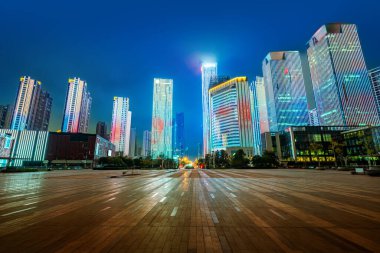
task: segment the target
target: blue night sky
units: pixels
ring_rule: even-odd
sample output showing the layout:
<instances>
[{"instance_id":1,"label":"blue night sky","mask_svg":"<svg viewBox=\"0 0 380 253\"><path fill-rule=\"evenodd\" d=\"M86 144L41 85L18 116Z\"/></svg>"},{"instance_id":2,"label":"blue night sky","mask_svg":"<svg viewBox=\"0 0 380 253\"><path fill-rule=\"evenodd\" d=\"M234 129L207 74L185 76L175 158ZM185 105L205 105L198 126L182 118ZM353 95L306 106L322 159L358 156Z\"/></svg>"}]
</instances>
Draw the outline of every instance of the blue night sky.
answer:
<instances>
[{"instance_id":1,"label":"blue night sky","mask_svg":"<svg viewBox=\"0 0 380 253\"><path fill-rule=\"evenodd\" d=\"M126 96L130 98L132 114L132 126L136 127L140 138L143 130L151 128L153 77L174 78L174 112L184 112L187 144L191 156L196 156L197 146L202 140L201 80L200 65L202 61L212 59L217 61L219 74L233 76L247 75L252 81L254 76L261 75L261 61L269 51L290 50L305 51L305 44L322 24L332 22L357 23L368 69L380 65L379 35L380 31L379 11L380 1L321 0L317 1L198 1L105 1L101 3L78 1L40 1L0 1L0 8L0 104L14 103L20 75L29 75L41 81L44 89L49 91L54 99L50 130L60 129L68 77L77 76L87 81L93 98L93 103L90 130L94 133L96 121L106 121L110 129L112 109L112 100L114 96Z\"/></svg>"}]
</instances>

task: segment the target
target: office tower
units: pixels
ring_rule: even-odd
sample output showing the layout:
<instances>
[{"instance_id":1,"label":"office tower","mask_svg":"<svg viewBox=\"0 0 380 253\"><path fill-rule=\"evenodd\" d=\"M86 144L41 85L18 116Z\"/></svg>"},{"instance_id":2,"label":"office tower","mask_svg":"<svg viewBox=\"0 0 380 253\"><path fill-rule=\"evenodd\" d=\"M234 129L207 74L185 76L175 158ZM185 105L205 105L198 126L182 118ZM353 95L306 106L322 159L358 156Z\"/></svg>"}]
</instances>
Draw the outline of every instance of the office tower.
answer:
<instances>
[{"instance_id":1,"label":"office tower","mask_svg":"<svg viewBox=\"0 0 380 253\"><path fill-rule=\"evenodd\" d=\"M52 99L49 93L41 89L41 82L35 80L28 76L24 76L20 78L20 83L18 93L15 104L15 108L13 114L12 120L11 129L16 130L40 130L44 131L48 130L48 126L49 122L52 103Z\"/></svg>"},{"instance_id":2,"label":"office tower","mask_svg":"<svg viewBox=\"0 0 380 253\"><path fill-rule=\"evenodd\" d=\"M142 156L145 157L150 156L151 150L151 132L147 130L145 130L143 134L143 141L142 152Z\"/></svg>"},{"instance_id":3,"label":"office tower","mask_svg":"<svg viewBox=\"0 0 380 253\"><path fill-rule=\"evenodd\" d=\"M252 117L253 137L253 155L262 155L261 129L266 127L266 132L268 132L267 117L266 105L265 98L265 91L263 79L262 77L257 76L255 81L250 84L250 90L251 112ZM260 125L263 124L263 126Z\"/></svg>"},{"instance_id":4,"label":"office tower","mask_svg":"<svg viewBox=\"0 0 380 253\"><path fill-rule=\"evenodd\" d=\"M13 108L14 109L12 105L0 105L0 129L10 129L12 121L13 112Z\"/></svg>"},{"instance_id":5,"label":"office tower","mask_svg":"<svg viewBox=\"0 0 380 253\"><path fill-rule=\"evenodd\" d=\"M154 159L159 157L164 158L172 158L172 113L173 107L172 103L173 99L173 79L163 79L155 78L154 81L153 106L152 123L151 151L152 158Z\"/></svg>"},{"instance_id":6,"label":"office tower","mask_svg":"<svg viewBox=\"0 0 380 253\"><path fill-rule=\"evenodd\" d=\"M131 126L131 113L129 110L129 98L123 97L114 97L113 104L112 122L111 125L110 141L115 145L115 151L118 155L127 156L129 155L129 146Z\"/></svg>"},{"instance_id":7,"label":"office tower","mask_svg":"<svg viewBox=\"0 0 380 253\"><path fill-rule=\"evenodd\" d=\"M136 145L137 145L136 141L136 137L137 133L136 132L136 128L131 128L130 134L129 151L129 156L133 158L133 157L137 156L136 152L137 150Z\"/></svg>"},{"instance_id":8,"label":"office tower","mask_svg":"<svg viewBox=\"0 0 380 253\"><path fill-rule=\"evenodd\" d=\"M179 157L183 157L185 152L185 146L184 127L184 113L177 113L175 118L173 121L173 145L174 155Z\"/></svg>"},{"instance_id":9,"label":"office tower","mask_svg":"<svg viewBox=\"0 0 380 253\"><path fill-rule=\"evenodd\" d=\"M318 126L320 125L319 120L318 113L316 108L309 110L309 125L312 126Z\"/></svg>"},{"instance_id":10,"label":"office tower","mask_svg":"<svg viewBox=\"0 0 380 253\"><path fill-rule=\"evenodd\" d=\"M105 122L99 121L98 123L97 121L96 130L96 134L108 140L109 138L107 132L107 126Z\"/></svg>"},{"instance_id":11,"label":"office tower","mask_svg":"<svg viewBox=\"0 0 380 253\"><path fill-rule=\"evenodd\" d=\"M77 77L68 79L68 86L65 105L64 114L62 125L62 132L83 133L87 133L89 124L90 114L92 99L88 90L86 82Z\"/></svg>"},{"instance_id":12,"label":"office tower","mask_svg":"<svg viewBox=\"0 0 380 253\"><path fill-rule=\"evenodd\" d=\"M346 24L335 23L322 26L313 36L308 43L307 50L313 87L317 111L319 118L320 124L328 126L378 125L380 122L372 89L358 35L356 25L352 24Z\"/></svg>"},{"instance_id":13,"label":"office tower","mask_svg":"<svg viewBox=\"0 0 380 253\"><path fill-rule=\"evenodd\" d=\"M129 146L131 131L131 121L132 113L133 112L129 111L127 113L127 120L126 131L127 129L125 137L126 143L125 142L126 147L125 154L129 156L130 156Z\"/></svg>"},{"instance_id":14,"label":"office tower","mask_svg":"<svg viewBox=\"0 0 380 253\"><path fill-rule=\"evenodd\" d=\"M369 70L369 74L372 85L373 91L375 96L375 100L377 107L377 109L380 116L380 67L378 67L371 70Z\"/></svg>"},{"instance_id":15,"label":"office tower","mask_svg":"<svg viewBox=\"0 0 380 253\"><path fill-rule=\"evenodd\" d=\"M260 126L260 133L269 132L268 111L266 97L265 91L264 78L262 77L257 76L254 85L255 83L256 93L257 105L259 114Z\"/></svg>"},{"instance_id":16,"label":"office tower","mask_svg":"<svg viewBox=\"0 0 380 253\"><path fill-rule=\"evenodd\" d=\"M300 126L308 124L308 108L303 73L300 55L298 51L285 51L281 52L270 52L263 61L263 70L265 90L268 112L269 132L275 132L282 131L291 126Z\"/></svg>"},{"instance_id":17,"label":"office tower","mask_svg":"<svg viewBox=\"0 0 380 253\"><path fill-rule=\"evenodd\" d=\"M203 156L210 153L210 151L211 151L209 142L210 142L210 124L209 101L209 94L210 82L217 77L217 63L203 63L201 68L202 72L202 102L203 130Z\"/></svg>"},{"instance_id":18,"label":"office tower","mask_svg":"<svg viewBox=\"0 0 380 253\"><path fill-rule=\"evenodd\" d=\"M210 126L211 136L211 153L220 150L225 150L231 154L242 148L247 155L252 155L253 147L253 132L251 110L250 92L247 77L237 77L221 83L209 89Z\"/></svg>"}]
</instances>

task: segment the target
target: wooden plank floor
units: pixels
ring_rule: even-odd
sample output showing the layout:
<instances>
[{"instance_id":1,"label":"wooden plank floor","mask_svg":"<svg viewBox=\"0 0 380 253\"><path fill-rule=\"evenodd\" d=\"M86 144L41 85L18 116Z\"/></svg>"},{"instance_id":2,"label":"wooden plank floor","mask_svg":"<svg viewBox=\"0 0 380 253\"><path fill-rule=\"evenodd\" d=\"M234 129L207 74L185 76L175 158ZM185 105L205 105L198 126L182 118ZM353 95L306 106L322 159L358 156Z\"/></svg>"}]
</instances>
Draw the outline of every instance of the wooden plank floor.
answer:
<instances>
[{"instance_id":1,"label":"wooden plank floor","mask_svg":"<svg viewBox=\"0 0 380 253\"><path fill-rule=\"evenodd\" d=\"M121 171L58 171L39 173L0 174L0 252L180 252L369 252L380 252L380 178L365 176L353 176L346 172L302 170L185 170L177 172L153 171L142 171L141 175L113 178L109 176L121 176Z\"/></svg>"}]
</instances>

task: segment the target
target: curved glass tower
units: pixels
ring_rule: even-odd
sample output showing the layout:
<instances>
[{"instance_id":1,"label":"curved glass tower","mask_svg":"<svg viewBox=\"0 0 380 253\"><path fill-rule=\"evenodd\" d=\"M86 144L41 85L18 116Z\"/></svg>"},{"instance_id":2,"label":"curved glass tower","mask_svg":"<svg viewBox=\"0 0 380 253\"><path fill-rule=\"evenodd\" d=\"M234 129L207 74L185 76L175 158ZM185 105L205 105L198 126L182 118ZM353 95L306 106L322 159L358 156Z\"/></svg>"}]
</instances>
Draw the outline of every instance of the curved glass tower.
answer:
<instances>
[{"instance_id":1,"label":"curved glass tower","mask_svg":"<svg viewBox=\"0 0 380 253\"><path fill-rule=\"evenodd\" d=\"M253 151L253 133L251 109L251 95L247 79L246 77L237 77L218 84L209 89L210 126L211 138L210 147L212 152L220 150L225 150L230 154L239 149L243 149L248 156L252 155Z\"/></svg>"}]
</instances>

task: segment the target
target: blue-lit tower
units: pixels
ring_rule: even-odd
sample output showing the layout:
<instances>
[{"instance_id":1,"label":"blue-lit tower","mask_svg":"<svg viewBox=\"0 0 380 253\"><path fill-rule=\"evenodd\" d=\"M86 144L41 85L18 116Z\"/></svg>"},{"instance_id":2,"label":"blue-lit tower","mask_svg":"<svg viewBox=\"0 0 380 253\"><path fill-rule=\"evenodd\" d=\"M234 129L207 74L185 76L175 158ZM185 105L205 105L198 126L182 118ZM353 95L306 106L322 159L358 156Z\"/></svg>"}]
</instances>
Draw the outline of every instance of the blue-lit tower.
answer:
<instances>
[{"instance_id":1,"label":"blue-lit tower","mask_svg":"<svg viewBox=\"0 0 380 253\"><path fill-rule=\"evenodd\" d=\"M332 125L350 126L361 125L378 125L380 122L375 100L363 54L358 34L356 25L350 24L333 23L324 25L314 34L307 44L307 51L317 111L320 124L329 126Z\"/></svg>"},{"instance_id":2,"label":"blue-lit tower","mask_svg":"<svg viewBox=\"0 0 380 253\"><path fill-rule=\"evenodd\" d=\"M306 93L302 67L300 55L298 51L283 51L281 52L270 52L263 61L263 73L268 112L268 120L270 132L275 132L282 131L291 126L298 126L307 125L309 120L308 113L308 109Z\"/></svg>"}]
</instances>

